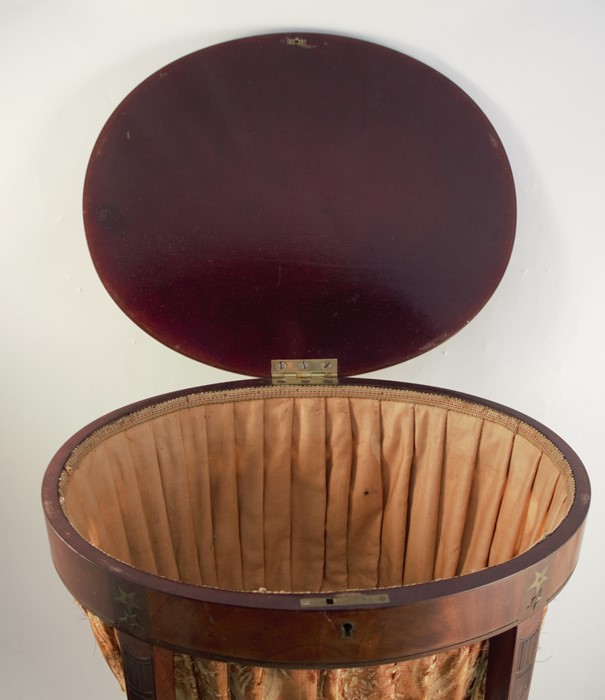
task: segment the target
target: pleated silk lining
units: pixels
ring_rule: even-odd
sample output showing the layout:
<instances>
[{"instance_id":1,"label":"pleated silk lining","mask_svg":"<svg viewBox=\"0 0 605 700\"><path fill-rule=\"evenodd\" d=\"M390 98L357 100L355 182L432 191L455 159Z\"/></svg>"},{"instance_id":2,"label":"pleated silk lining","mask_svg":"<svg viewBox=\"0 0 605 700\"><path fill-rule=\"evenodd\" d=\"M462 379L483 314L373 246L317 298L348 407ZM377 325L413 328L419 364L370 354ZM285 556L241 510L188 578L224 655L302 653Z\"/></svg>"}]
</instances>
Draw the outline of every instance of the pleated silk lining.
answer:
<instances>
[{"instance_id":1,"label":"pleated silk lining","mask_svg":"<svg viewBox=\"0 0 605 700\"><path fill-rule=\"evenodd\" d=\"M568 512L575 491L570 468L558 449L531 426L484 406L452 398L404 390L346 387L271 387L196 394L149 407L103 427L78 446L67 463L61 481L61 500L67 517L84 538L103 551L142 570L183 582L232 590L314 592L404 585L461 575L508 560L522 552L554 530ZM350 693L326 697L359 697Z\"/></svg>"}]
</instances>

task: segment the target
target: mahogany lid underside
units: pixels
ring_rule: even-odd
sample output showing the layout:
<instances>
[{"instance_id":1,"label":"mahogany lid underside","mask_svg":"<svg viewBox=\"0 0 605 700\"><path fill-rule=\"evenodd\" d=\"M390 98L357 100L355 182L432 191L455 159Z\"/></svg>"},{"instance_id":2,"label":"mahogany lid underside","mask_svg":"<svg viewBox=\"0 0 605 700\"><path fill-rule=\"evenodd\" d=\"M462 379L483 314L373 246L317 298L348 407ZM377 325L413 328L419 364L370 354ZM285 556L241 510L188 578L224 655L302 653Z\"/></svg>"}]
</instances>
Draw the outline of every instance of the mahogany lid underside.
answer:
<instances>
[{"instance_id":1,"label":"mahogany lid underside","mask_svg":"<svg viewBox=\"0 0 605 700\"><path fill-rule=\"evenodd\" d=\"M96 143L87 172L84 196L84 217L89 247L98 273L113 299L140 327L171 348L210 365L249 375L268 376L271 359L337 357L341 374L353 375L391 365L425 352L454 334L476 315L497 287L510 257L515 229L515 194L509 163L497 134L477 105L451 81L422 63L387 48L350 38L306 34L261 36L225 43L198 51L163 68L137 87L114 111Z\"/></svg>"}]
</instances>

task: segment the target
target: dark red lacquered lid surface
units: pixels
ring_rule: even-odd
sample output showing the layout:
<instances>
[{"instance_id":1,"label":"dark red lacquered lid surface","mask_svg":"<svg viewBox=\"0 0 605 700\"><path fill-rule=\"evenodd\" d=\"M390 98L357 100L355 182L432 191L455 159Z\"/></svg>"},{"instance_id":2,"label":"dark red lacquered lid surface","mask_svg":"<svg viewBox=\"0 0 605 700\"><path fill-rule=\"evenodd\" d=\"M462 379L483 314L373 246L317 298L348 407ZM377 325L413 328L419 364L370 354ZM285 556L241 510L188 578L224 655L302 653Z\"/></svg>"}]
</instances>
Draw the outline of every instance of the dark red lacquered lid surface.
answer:
<instances>
[{"instance_id":1,"label":"dark red lacquered lid surface","mask_svg":"<svg viewBox=\"0 0 605 700\"><path fill-rule=\"evenodd\" d=\"M84 195L84 217L89 246L97 271L114 300L140 327L171 348L208 364L249 375L268 376L271 359L337 357L341 374L352 375L391 365L429 350L458 331L482 308L500 281L512 250L515 222L515 195L510 167L498 135L476 104L452 82L427 66L393 50L350 38L308 34L252 37L207 48L168 65L136 88L113 113L96 143L87 174Z\"/></svg>"}]
</instances>

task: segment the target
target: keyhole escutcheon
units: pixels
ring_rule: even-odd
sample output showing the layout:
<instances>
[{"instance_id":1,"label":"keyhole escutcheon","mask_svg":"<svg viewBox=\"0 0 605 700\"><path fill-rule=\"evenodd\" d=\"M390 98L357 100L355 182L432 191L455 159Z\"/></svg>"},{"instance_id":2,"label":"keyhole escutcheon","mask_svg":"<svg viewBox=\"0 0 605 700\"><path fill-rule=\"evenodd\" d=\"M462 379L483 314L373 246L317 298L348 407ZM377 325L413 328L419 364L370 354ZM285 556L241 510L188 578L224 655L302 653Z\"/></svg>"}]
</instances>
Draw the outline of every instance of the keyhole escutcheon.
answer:
<instances>
[{"instance_id":1,"label":"keyhole escutcheon","mask_svg":"<svg viewBox=\"0 0 605 700\"><path fill-rule=\"evenodd\" d=\"M346 622L341 624L341 638L352 638L354 634L355 625L350 622Z\"/></svg>"}]
</instances>

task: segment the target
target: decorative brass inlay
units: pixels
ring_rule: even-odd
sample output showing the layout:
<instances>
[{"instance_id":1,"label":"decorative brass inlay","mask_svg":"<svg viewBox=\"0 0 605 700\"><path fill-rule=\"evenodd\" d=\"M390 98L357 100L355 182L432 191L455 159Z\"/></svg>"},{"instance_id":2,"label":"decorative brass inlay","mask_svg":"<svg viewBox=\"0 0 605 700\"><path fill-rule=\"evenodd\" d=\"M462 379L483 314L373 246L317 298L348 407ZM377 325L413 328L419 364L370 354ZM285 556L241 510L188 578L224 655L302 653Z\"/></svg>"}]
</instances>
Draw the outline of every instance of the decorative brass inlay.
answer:
<instances>
[{"instance_id":1,"label":"decorative brass inlay","mask_svg":"<svg viewBox=\"0 0 605 700\"><path fill-rule=\"evenodd\" d=\"M375 605L390 603L390 599L388 594L342 594L325 597L309 597L300 599L300 606L307 608L340 607L344 606Z\"/></svg>"},{"instance_id":2,"label":"decorative brass inlay","mask_svg":"<svg viewBox=\"0 0 605 700\"><path fill-rule=\"evenodd\" d=\"M529 608L535 609L542 599L542 593L544 585L548 579L546 572L548 568L546 566L542 572L534 572L534 582L529 586L528 591L530 592L534 591L528 607Z\"/></svg>"},{"instance_id":3,"label":"decorative brass inlay","mask_svg":"<svg viewBox=\"0 0 605 700\"><path fill-rule=\"evenodd\" d=\"M118 618L118 624L121 624L129 628L133 631L143 631L142 625L140 624L137 611L142 611L142 607L137 601L135 592L126 592L118 583L117 587L119 594L114 600L118 605L119 614L122 616Z\"/></svg>"}]
</instances>

